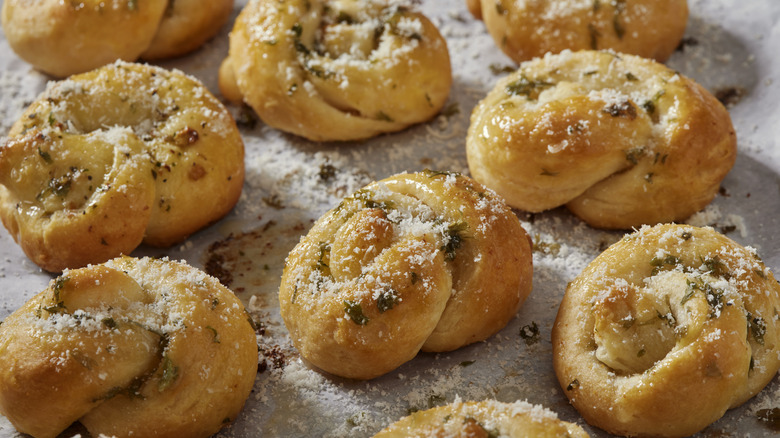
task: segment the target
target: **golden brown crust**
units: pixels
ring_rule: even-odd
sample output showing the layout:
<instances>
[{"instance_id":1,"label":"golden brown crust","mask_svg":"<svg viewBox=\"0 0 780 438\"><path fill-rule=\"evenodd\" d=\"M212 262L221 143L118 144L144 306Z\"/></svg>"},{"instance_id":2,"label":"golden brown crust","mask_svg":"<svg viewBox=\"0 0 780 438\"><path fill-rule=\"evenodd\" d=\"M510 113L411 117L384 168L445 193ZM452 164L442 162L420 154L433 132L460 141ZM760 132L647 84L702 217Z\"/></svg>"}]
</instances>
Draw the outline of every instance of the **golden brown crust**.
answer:
<instances>
[{"instance_id":1,"label":"golden brown crust","mask_svg":"<svg viewBox=\"0 0 780 438\"><path fill-rule=\"evenodd\" d=\"M149 46L141 55L142 59L152 60L176 57L193 51L215 36L228 20L233 9L233 0L176 0L167 2L167 8L160 22L155 35Z\"/></svg>"},{"instance_id":2,"label":"golden brown crust","mask_svg":"<svg viewBox=\"0 0 780 438\"><path fill-rule=\"evenodd\" d=\"M662 63L674 52L682 38L687 24L688 8L686 0L529 0L522 1L504 0L481 0L481 7L475 4L480 0L467 0L467 4L475 17L484 21L487 29L500 49L517 63L550 53L558 53L564 50L600 50L607 49L654 59Z\"/></svg>"},{"instance_id":3,"label":"golden brown crust","mask_svg":"<svg viewBox=\"0 0 780 438\"><path fill-rule=\"evenodd\" d=\"M243 144L234 121L225 108L199 82L181 73L138 64L117 63L50 85L41 98L31 105L11 130L8 142L0 151L0 217L10 233L34 262L49 271L80 267L131 252L142 241L155 246L167 246L182 240L192 233L224 216L237 201L243 184ZM209 209L201 208L205 199L209 199Z\"/></svg>"},{"instance_id":4,"label":"golden brown crust","mask_svg":"<svg viewBox=\"0 0 780 438\"><path fill-rule=\"evenodd\" d=\"M615 244L598 257L569 285L560 307L552 333L555 372L566 396L588 422L613 434L631 436L686 436L696 433L719 418L730 408L738 406L760 391L775 375L780 367L780 329L776 316L780 303L780 286L752 249L743 247L711 229L680 225L660 225L645 227Z\"/></svg>"},{"instance_id":5,"label":"golden brown crust","mask_svg":"<svg viewBox=\"0 0 780 438\"><path fill-rule=\"evenodd\" d=\"M253 0L242 10L231 33L229 55L237 85L231 85L229 77L220 77L221 89L237 88L263 121L272 127L317 141L350 140L361 139L399 130L431 118L437 114L447 100L452 82L449 55L445 41L433 24L423 15L381 0L361 2L349 0Z\"/></svg>"},{"instance_id":6,"label":"golden brown crust","mask_svg":"<svg viewBox=\"0 0 780 438\"><path fill-rule=\"evenodd\" d=\"M556 414L540 406L520 401L512 403L503 403L491 400L477 402L456 402L451 404L417 412L405 417L376 434L373 438L435 438L486 438L496 436L519 438L585 438L589 436L581 427L575 424L559 420Z\"/></svg>"},{"instance_id":7,"label":"golden brown crust","mask_svg":"<svg viewBox=\"0 0 780 438\"><path fill-rule=\"evenodd\" d=\"M218 86L223 97L233 104L241 105L244 103L243 99L243 95L237 83L231 59L229 57L224 59L220 65L218 77Z\"/></svg>"},{"instance_id":8,"label":"golden brown crust","mask_svg":"<svg viewBox=\"0 0 780 438\"><path fill-rule=\"evenodd\" d=\"M204 437L212 435L237 416L253 386L257 367L257 351L254 331L241 302L216 280L185 264L160 260L123 257L103 264L66 272L6 319L0 327L0 410L19 431L38 437L54 437L75 421L80 421L93 436Z\"/></svg>"},{"instance_id":9,"label":"golden brown crust","mask_svg":"<svg viewBox=\"0 0 780 438\"><path fill-rule=\"evenodd\" d=\"M480 20L482 19L482 12L481 10L482 6L480 0L466 0L467 8L472 15L477 19Z\"/></svg>"},{"instance_id":10,"label":"golden brown crust","mask_svg":"<svg viewBox=\"0 0 780 438\"><path fill-rule=\"evenodd\" d=\"M279 293L281 312L294 344L305 358L325 371L350 378L369 379L388 372L414 357L420 351L449 351L487 338L502 328L514 315L531 290L532 264L529 239L516 217L496 195L469 178L455 174L427 172L397 175L372 184L345 199L339 206L324 215L288 256Z\"/></svg>"},{"instance_id":11,"label":"golden brown crust","mask_svg":"<svg viewBox=\"0 0 780 438\"><path fill-rule=\"evenodd\" d=\"M139 141L123 132L117 137L123 140L131 155L127 156L117 150L108 135L94 134L86 142L70 137L47 136L38 131L14 138L0 150L0 174L4 175L0 189L0 218L10 234L34 263L50 271L60 271L67 267L81 267L93 262L104 261L124 253L129 253L141 244L154 202L154 180L149 172L139 172L138 167L144 168L143 148ZM57 169L52 172L53 160L57 161Z\"/></svg>"},{"instance_id":12,"label":"golden brown crust","mask_svg":"<svg viewBox=\"0 0 780 438\"><path fill-rule=\"evenodd\" d=\"M25 0L8 0L3 3L2 25L7 39L14 52L38 69L57 77L63 77L88 71L118 60L133 61L142 56L152 59L178 56L193 50L212 37L227 20L232 9L233 0L218 0L136 1L132 0L107 2L96 0L78 1L40 0L33 2Z\"/></svg>"},{"instance_id":13,"label":"golden brown crust","mask_svg":"<svg viewBox=\"0 0 780 438\"><path fill-rule=\"evenodd\" d=\"M467 154L469 167L474 178L497 191L514 207L536 212L564 205L592 226L603 228L628 228L642 225L683 220L709 203L717 193L720 182L732 167L736 157L736 136L728 113L721 103L699 85L660 64L634 56L594 51L566 52L522 63L518 71L501 80L473 111L467 139Z\"/></svg>"}]
</instances>

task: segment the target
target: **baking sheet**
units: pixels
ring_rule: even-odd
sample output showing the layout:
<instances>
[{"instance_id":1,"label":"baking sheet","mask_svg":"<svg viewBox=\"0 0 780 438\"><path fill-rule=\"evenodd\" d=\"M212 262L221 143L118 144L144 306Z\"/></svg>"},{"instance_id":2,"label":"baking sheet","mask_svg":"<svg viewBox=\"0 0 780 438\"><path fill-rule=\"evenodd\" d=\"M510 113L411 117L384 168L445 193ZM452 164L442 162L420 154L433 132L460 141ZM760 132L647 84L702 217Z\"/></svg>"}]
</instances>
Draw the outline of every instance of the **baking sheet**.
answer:
<instances>
[{"instance_id":1,"label":"baking sheet","mask_svg":"<svg viewBox=\"0 0 780 438\"><path fill-rule=\"evenodd\" d=\"M285 256L315 220L344 196L370 181L404 171L415 171L427 168L466 172L465 139L470 111L512 63L496 47L480 22L471 19L462 0L423 0L419 7L435 22L449 43L455 83L444 114L429 122L398 133L362 142L317 144L270 129L243 108L230 107L240 125L246 148L246 182L241 199L231 215L169 250L141 248L132 255L151 255L182 259L219 277L240 296L262 327L259 337L261 365L251 397L236 422L219 433L218 437L337 436L366 437L410 412L454 401L493 398L503 401L524 400L550 408L566 420L580 423L595 437L609 436L585 424L565 398L552 371L551 327L565 287L600 251L623 235L619 232L605 232L588 227L562 209L534 215L517 212L525 228L534 239L534 290L516 317L503 331L486 341L446 354L422 354L392 373L368 382L348 381L319 372L300 359L290 343L279 315L276 294ZM685 43L667 64L727 100L738 135L739 156L714 203L688 221L694 225L713 225L738 242L755 247L773 272L780 272L780 154L780 56L780 2L772 0L689 0L690 16ZM44 288L52 277L29 262L4 229L0 229L0 320ZM0 132L4 133L49 80L16 57L0 34ZM699 436L777 436L769 423L758 421L757 410L780 407L780 379L776 378L760 394L703 431ZM193 55L160 64L178 68L199 78L216 94L218 64L227 53L229 24L219 36ZM0 416L0 438L19 436L10 424ZM85 431L74 428L62 436L85 435ZM238 0L233 18L245 1Z\"/></svg>"}]
</instances>

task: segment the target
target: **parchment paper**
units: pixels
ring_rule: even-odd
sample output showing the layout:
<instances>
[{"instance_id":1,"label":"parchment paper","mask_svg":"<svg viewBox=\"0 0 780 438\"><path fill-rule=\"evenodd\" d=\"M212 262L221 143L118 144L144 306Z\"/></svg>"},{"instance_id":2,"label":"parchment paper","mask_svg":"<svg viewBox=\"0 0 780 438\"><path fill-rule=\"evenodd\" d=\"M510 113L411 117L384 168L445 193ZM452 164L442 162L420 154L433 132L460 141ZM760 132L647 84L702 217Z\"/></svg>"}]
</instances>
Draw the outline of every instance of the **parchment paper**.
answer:
<instances>
[{"instance_id":1,"label":"parchment paper","mask_svg":"<svg viewBox=\"0 0 780 438\"><path fill-rule=\"evenodd\" d=\"M348 194L368 182L399 172L434 169L466 172L465 137L470 112L512 62L499 51L481 23L469 16L463 0L423 0L420 7L438 26L449 43L455 82L446 110L435 120L398 133L359 143L317 144L269 129L243 108L230 106L240 125L246 146L247 179L242 197L234 211L220 222L192 236L186 242L166 250L139 248L133 255L153 255L181 259L218 276L239 295L263 328L258 336L261 365L253 392L237 421L219 433L218 437L335 436L367 437L410 412L454 401L493 398L503 401L526 400L557 412L561 418L581 424L595 437L609 436L585 423L567 401L552 372L550 332L565 286L601 251L624 234L591 229L562 209L534 215L517 212L534 242L534 291L514 320L497 335L484 342L446 354L422 354L392 373L368 382L349 381L321 373L302 361L292 347L279 316L276 294L285 256L316 218ZM688 0L691 12L684 45L667 64L727 100L738 135L739 156L714 203L688 221L696 225L711 225L742 244L754 246L774 273L780 271L780 192L780 31L780 2L773 0ZM45 287L52 278L29 261L5 230L0 228L0 320ZM49 80L15 56L0 34L0 132L4 133ZM776 436L776 432L755 417L759 409L780 408L780 379L776 378L760 394L702 432L700 436ZM160 65L181 69L199 78L217 95L217 68L227 52L230 22L217 37L196 53ZM8 421L0 417L0 438L18 436ZM86 435L77 426L62 436ZM237 1L234 16L246 1Z\"/></svg>"}]
</instances>

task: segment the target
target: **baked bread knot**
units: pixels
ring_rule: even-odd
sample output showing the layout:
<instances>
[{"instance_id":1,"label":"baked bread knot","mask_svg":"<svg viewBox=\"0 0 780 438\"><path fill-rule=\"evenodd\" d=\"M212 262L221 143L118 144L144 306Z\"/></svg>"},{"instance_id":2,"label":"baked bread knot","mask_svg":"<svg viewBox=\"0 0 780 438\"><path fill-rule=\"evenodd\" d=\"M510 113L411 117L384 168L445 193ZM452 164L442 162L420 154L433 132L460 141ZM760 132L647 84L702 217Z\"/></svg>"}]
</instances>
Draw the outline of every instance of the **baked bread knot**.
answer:
<instances>
[{"instance_id":1,"label":"baked bread knot","mask_svg":"<svg viewBox=\"0 0 780 438\"><path fill-rule=\"evenodd\" d=\"M243 143L234 121L226 109L202 84L180 72L142 65L119 62L51 84L12 127L7 144L0 148L0 217L11 235L33 261L44 269L55 272L101 262L132 251L142 242L156 246L170 246L225 215L239 199L244 177Z\"/></svg>"},{"instance_id":2,"label":"baked bread knot","mask_svg":"<svg viewBox=\"0 0 780 438\"><path fill-rule=\"evenodd\" d=\"M653 59L662 62L669 58L678 46L685 32L689 12L686 0L527 0L523 1L505 0L466 0L469 9L475 18L483 20L488 31L499 48L517 63L550 53L558 53L564 50L598 50L607 49Z\"/></svg>"},{"instance_id":3,"label":"baked bread knot","mask_svg":"<svg viewBox=\"0 0 780 438\"><path fill-rule=\"evenodd\" d=\"M728 112L717 99L695 82L656 62L635 56L596 51L564 52L522 63L518 71L501 80L473 111L467 137L467 157L470 170L475 179L497 191L511 206L531 212L538 212L564 205L593 227L621 229L666 222L682 221L711 202L736 159L736 135Z\"/></svg>"},{"instance_id":4,"label":"baked bread knot","mask_svg":"<svg viewBox=\"0 0 780 438\"><path fill-rule=\"evenodd\" d=\"M60 77L86 72L117 60L134 61L140 58L151 60L179 56L194 50L214 36L227 21L233 8L233 0L178 0L174 1L102 0L66 1L56 0L5 0L2 12L2 26L11 48L23 59L45 73Z\"/></svg>"},{"instance_id":5,"label":"baked bread knot","mask_svg":"<svg viewBox=\"0 0 780 438\"><path fill-rule=\"evenodd\" d=\"M497 195L469 178L459 174L426 171L393 176L366 186L320 218L287 258L279 293L281 313L294 345L305 359L329 373L356 379L369 379L387 373L413 358L421 350L435 352L449 351L487 338L505 326L530 292L532 283L532 260L530 240L514 214Z\"/></svg>"},{"instance_id":6,"label":"baked bread knot","mask_svg":"<svg viewBox=\"0 0 780 438\"><path fill-rule=\"evenodd\" d=\"M780 286L752 248L745 248L711 229L680 225L659 225L654 227L644 227L613 245L593 261L567 288L552 331L554 368L563 391L587 422L615 435L680 437L694 434L720 418L729 409L744 403L771 381L780 367L780 327L777 316L780 305Z\"/></svg>"},{"instance_id":7,"label":"baked bread knot","mask_svg":"<svg viewBox=\"0 0 780 438\"><path fill-rule=\"evenodd\" d=\"M512 403L505 403L492 400L486 400L479 402L465 402L457 401L447 405L413 413L389 426L374 436L374 438L427 438L432 437L473 438L503 437L524 438L586 438L590 436L578 425L560 420L556 414L541 406L519 401Z\"/></svg>"},{"instance_id":8,"label":"baked bread knot","mask_svg":"<svg viewBox=\"0 0 780 438\"><path fill-rule=\"evenodd\" d=\"M452 80L449 54L445 41L436 28L426 17L397 1L379 0L252 0L241 12L231 33L229 57L220 71L220 87L228 98L240 97L253 108L264 122L272 127L316 141L365 139L383 133L399 131L410 125L428 120L438 113L448 98Z\"/></svg>"},{"instance_id":9,"label":"baked bread knot","mask_svg":"<svg viewBox=\"0 0 780 438\"><path fill-rule=\"evenodd\" d=\"M257 369L257 345L253 326L240 300L215 279L185 264L161 259L121 257L102 264L65 272L6 319L0 327L0 411L20 432L39 438L55 437L77 420L94 436L135 437L208 437L236 418L253 386Z\"/></svg>"}]
</instances>

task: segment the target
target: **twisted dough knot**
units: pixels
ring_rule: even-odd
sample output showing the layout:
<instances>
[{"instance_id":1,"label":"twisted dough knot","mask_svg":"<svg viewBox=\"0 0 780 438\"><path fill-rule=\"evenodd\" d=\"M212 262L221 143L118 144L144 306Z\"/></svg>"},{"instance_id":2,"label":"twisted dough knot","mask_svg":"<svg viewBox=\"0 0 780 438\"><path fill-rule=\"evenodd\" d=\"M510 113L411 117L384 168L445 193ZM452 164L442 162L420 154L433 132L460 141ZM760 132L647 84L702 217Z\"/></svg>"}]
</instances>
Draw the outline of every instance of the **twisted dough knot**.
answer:
<instances>
[{"instance_id":1,"label":"twisted dough knot","mask_svg":"<svg viewBox=\"0 0 780 438\"><path fill-rule=\"evenodd\" d=\"M272 127L318 141L363 139L387 132L393 132L433 117L446 102L452 81L447 44L434 25L424 16L394 2L383 0L256 0L250 2L237 18L230 40L230 54L220 70L220 88L227 97L235 101L244 100L254 109L263 121Z\"/></svg>"},{"instance_id":2,"label":"twisted dough knot","mask_svg":"<svg viewBox=\"0 0 780 438\"><path fill-rule=\"evenodd\" d=\"M293 250L287 259L279 294L281 313L295 346L305 358L325 371L350 378L368 379L389 372L415 356L419 350L438 352L452 350L488 337L505 326L530 292L532 281L532 260L530 242L518 219L495 194L467 177L454 174L426 171L421 173L397 175L367 186L324 215Z\"/></svg>"},{"instance_id":3,"label":"twisted dough knot","mask_svg":"<svg viewBox=\"0 0 780 438\"><path fill-rule=\"evenodd\" d=\"M257 350L254 330L241 302L216 280L184 264L162 260L123 257L98 265L66 272L6 319L0 327L0 410L19 431L38 437L55 437L75 421L80 421L92 435L156 437L208 437L236 417L253 386L257 365Z\"/></svg>"},{"instance_id":4,"label":"twisted dough knot","mask_svg":"<svg viewBox=\"0 0 780 438\"><path fill-rule=\"evenodd\" d=\"M456 402L451 404L417 412L400 420L378 433L374 438L385 438L462 437L485 438L502 436L513 437L556 437L585 438L589 436L581 427L575 424L559 420L557 415L543 407L520 401L512 403L504 403L491 400L478 402Z\"/></svg>"},{"instance_id":5,"label":"twisted dough knot","mask_svg":"<svg viewBox=\"0 0 780 438\"><path fill-rule=\"evenodd\" d=\"M531 0L523 1L501 0L466 0L468 8L475 17L482 20L498 47L517 63L550 53L558 53L566 49L574 50L607 49L654 59L662 63L675 51L685 32L688 16L687 0Z\"/></svg>"},{"instance_id":6,"label":"twisted dough knot","mask_svg":"<svg viewBox=\"0 0 780 438\"><path fill-rule=\"evenodd\" d=\"M588 422L613 434L631 436L686 436L696 433L722 416L727 409L738 406L760 391L775 375L780 367L778 312L780 305L780 286L752 249L744 248L712 229L678 225L660 225L655 227L645 227L612 246L592 262L568 287L553 328L554 367L560 383L572 403Z\"/></svg>"},{"instance_id":7,"label":"twisted dough knot","mask_svg":"<svg viewBox=\"0 0 780 438\"><path fill-rule=\"evenodd\" d=\"M243 144L234 121L225 108L196 80L177 71L171 72L149 66L120 62L50 85L39 99L33 103L11 129L8 142L0 151L0 217L10 233L32 260L46 270L53 271L99 263L122 254L128 254L142 242L157 246L171 245L226 214L238 200L244 177ZM204 200L208 200L209 209L202 208Z\"/></svg>"},{"instance_id":8,"label":"twisted dough knot","mask_svg":"<svg viewBox=\"0 0 780 438\"><path fill-rule=\"evenodd\" d=\"M179 56L194 50L216 34L228 19L233 7L233 0L178 0L174 1L102 0L65 1L59 0L6 0L3 5L2 26L10 45L18 55L38 69L58 77L63 77L91 70L118 60L133 61L140 57L150 60Z\"/></svg>"},{"instance_id":9,"label":"twisted dough knot","mask_svg":"<svg viewBox=\"0 0 780 438\"><path fill-rule=\"evenodd\" d=\"M562 205L594 227L623 229L651 224L683 220L708 204L717 193L721 181L733 166L736 156L736 136L727 110L709 93L697 84L660 64L634 56L594 51L566 52L522 63L518 71L501 80L473 112L467 138L467 159L474 178L503 195L511 206L535 213Z\"/></svg>"}]
</instances>

